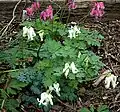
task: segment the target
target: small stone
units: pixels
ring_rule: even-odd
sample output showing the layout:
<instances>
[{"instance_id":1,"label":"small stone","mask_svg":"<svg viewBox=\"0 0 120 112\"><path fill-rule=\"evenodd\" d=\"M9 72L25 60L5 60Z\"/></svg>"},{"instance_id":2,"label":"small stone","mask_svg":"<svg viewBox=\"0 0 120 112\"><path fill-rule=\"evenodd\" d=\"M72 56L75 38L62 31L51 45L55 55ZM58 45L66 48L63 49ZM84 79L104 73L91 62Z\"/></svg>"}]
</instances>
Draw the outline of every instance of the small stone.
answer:
<instances>
[{"instance_id":1,"label":"small stone","mask_svg":"<svg viewBox=\"0 0 120 112\"><path fill-rule=\"evenodd\" d=\"M104 96L103 98L104 100L108 99L108 96Z\"/></svg>"}]
</instances>

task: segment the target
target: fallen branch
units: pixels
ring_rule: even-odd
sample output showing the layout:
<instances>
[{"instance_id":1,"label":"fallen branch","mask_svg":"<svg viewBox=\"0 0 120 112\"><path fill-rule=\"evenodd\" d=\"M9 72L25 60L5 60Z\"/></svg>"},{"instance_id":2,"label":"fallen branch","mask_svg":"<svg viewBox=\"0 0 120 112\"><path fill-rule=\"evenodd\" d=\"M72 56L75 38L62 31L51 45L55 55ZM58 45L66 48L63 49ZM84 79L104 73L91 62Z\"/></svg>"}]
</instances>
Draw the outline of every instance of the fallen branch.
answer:
<instances>
[{"instance_id":1,"label":"fallen branch","mask_svg":"<svg viewBox=\"0 0 120 112\"><path fill-rule=\"evenodd\" d=\"M102 80L107 76L105 75L111 72L110 70L106 70L106 71L102 73L99 77L92 85L95 87L97 87Z\"/></svg>"},{"instance_id":2,"label":"fallen branch","mask_svg":"<svg viewBox=\"0 0 120 112\"><path fill-rule=\"evenodd\" d=\"M1 40L7 30L8 28L14 20L16 18L15 13L16 10L18 6L21 2L23 0L19 0L15 6L13 10L12 17L12 18L5 28L1 36L0 37Z\"/></svg>"},{"instance_id":3,"label":"fallen branch","mask_svg":"<svg viewBox=\"0 0 120 112\"><path fill-rule=\"evenodd\" d=\"M92 85L95 87L97 87L101 81L105 78L106 75L104 74L105 75L100 75L100 76Z\"/></svg>"}]
</instances>

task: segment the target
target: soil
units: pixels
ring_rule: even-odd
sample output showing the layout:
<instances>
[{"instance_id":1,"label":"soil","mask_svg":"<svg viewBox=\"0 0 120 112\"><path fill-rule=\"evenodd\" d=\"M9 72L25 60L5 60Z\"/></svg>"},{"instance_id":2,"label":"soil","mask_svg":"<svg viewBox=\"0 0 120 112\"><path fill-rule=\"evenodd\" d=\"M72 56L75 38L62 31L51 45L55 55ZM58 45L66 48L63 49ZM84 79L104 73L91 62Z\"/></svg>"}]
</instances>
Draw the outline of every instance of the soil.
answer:
<instances>
[{"instance_id":1,"label":"soil","mask_svg":"<svg viewBox=\"0 0 120 112\"><path fill-rule=\"evenodd\" d=\"M105 38L102 42L102 46L100 48L94 49L93 47L93 51L98 55L102 57L102 60L106 66L105 66L104 70L111 69L113 74L117 76L118 76L118 81L120 81L120 38L120 18L119 20L120 15L118 12L117 15L119 16L114 18L114 17L107 20L105 18L104 22L103 20L95 22L95 21L87 16L81 21L80 22L85 24L85 28L91 29L92 30L96 30L100 32ZM102 81L97 87L93 87L93 82L89 82L89 83L81 86L78 92L78 96L80 97L81 101L80 100L73 104L65 102L59 101L59 105L54 105L51 111L52 112L76 112L76 111L72 109L76 108L79 108L83 106L89 107L91 103L92 104L96 107L97 107L101 104L107 104L109 107L111 112L120 112L120 85L119 83L115 89L105 89L104 85L104 81ZM6 49L9 44L10 40L10 38L13 38L19 28L19 21L17 20L10 25L4 38L0 40L0 49ZM0 30L7 24L10 18L10 17L6 15L10 12L9 11L3 16L7 19L0 18L1 19L0 26ZM4 70L9 68L7 65L3 64L0 66L0 70ZM78 17L76 17L76 19L72 17L71 21L74 20L78 20ZM112 15L114 13L114 9L113 12L109 13ZM113 7L116 9L119 7L116 5L117 8ZM10 8L12 6L11 4ZM120 9L116 10L118 11ZM13 9L12 7L11 10Z\"/></svg>"}]
</instances>

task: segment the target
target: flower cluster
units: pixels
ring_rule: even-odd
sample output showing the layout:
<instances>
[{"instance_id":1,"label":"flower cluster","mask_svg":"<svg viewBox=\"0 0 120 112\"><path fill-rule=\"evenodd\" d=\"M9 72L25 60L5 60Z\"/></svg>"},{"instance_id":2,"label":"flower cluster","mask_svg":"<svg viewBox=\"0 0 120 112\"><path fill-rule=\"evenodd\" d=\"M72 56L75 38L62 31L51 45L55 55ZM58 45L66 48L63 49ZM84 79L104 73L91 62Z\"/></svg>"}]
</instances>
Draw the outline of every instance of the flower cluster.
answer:
<instances>
[{"instance_id":1,"label":"flower cluster","mask_svg":"<svg viewBox=\"0 0 120 112\"><path fill-rule=\"evenodd\" d=\"M48 19L53 19L53 9L51 5L49 5L46 10L42 11L40 14L40 19L44 20L44 21ZM27 16L32 17L35 13L35 12L39 10L40 6L40 3L38 2L33 2L33 5L32 3L31 7L26 8L26 10Z\"/></svg>"},{"instance_id":2,"label":"flower cluster","mask_svg":"<svg viewBox=\"0 0 120 112\"><path fill-rule=\"evenodd\" d=\"M28 28L26 26L24 27L23 28L23 37L26 37L27 36L29 41L35 40L32 38L36 36L36 34L33 28L32 27ZM37 32L39 35L41 41L43 41L44 31L43 30L39 30L41 31Z\"/></svg>"},{"instance_id":3,"label":"flower cluster","mask_svg":"<svg viewBox=\"0 0 120 112\"><path fill-rule=\"evenodd\" d=\"M38 33L41 41L43 41L44 31L42 30L41 29Z\"/></svg>"},{"instance_id":4,"label":"flower cluster","mask_svg":"<svg viewBox=\"0 0 120 112\"><path fill-rule=\"evenodd\" d=\"M72 27L68 30L69 33L68 37L71 38L69 39L76 38L76 35L77 37L80 32L80 28L78 28L75 24L74 26L70 26Z\"/></svg>"},{"instance_id":5,"label":"flower cluster","mask_svg":"<svg viewBox=\"0 0 120 112\"><path fill-rule=\"evenodd\" d=\"M103 16L104 12L104 9L105 7L103 2L95 2L92 9L90 13L90 15L95 17L96 19Z\"/></svg>"},{"instance_id":6,"label":"flower cluster","mask_svg":"<svg viewBox=\"0 0 120 112\"><path fill-rule=\"evenodd\" d=\"M49 88L49 90L47 90L47 91L42 93L41 96L41 97L40 101L38 97L37 100L39 103L40 106L41 104L45 106L46 106L50 103L52 106L53 104L52 97L53 99L53 97L51 93L53 91L55 91L58 96L60 96L60 90L59 83L54 83L52 87L52 84Z\"/></svg>"},{"instance_id":7,"label":"flower cluster","mask_svg":"<svg viewBox=\"0 0 120 112\"><path fill-rule=\"evenodd\" d=\"M66 79L70 71L71 70L73 74L74 74L78 73L78 69L76 67L74 62L72 62L69 66L69 63L65 63L65 66L63 70L63 74L64 72L65 74Z\"/></svg>"},{"instance_id":8,"label":"flower cluster","mask_svg":"<svg viewBox=\"0 0 120 112\"><path fill-rule=\"evenodd\" d=\"M24 27L23 28L23 37L26 37L27 36L29 41L32 41L33 39L34 36L35 38L36 34L33 28L32 27L28 28L26 26Z\"/></svg>"},{"instance_id":9,"label":"flower cluster","mask_svg":"<svg viewBox=\"0 0 120 112\"><path fill-rule=\"evenodd\" d=\"M49 89L51 92L54 91L55 91L58 96L60 96L60 92L59 83L54 83L53 86L50 86Z\"/></svg>"},{"instance_id":10,"label":"flower cluster","mask_svg":"<svg viewBox=\"0 0 120 112\"><path fill-rule=\"evenodd\" d=\"M53 104L53 100L52 102L53 95L52 97L51 92L50 94L48 90L47 92L43 92L41 95L41 99L40 101L38 97L37 100L39 103L40 106L41 104L47 106L49 102L52 106Z\"/></svg>"},{"instance_id":11,"label":"flower cluster","mask_svg":"<svg viewBox=\"0 0 120 112\"><path fill-rule=\"evenodd\" d=\"M117 80L117 76L114 75L110 73L106 76L105 81L105 88L108 89L109 89L112 84L113 89L114 88L116 87L118 83Z\"/></svg>"},{"instance_id":12,"label":"flower cluster","mask_svg":"<svg viewBox=\"0 0 120 112\"><path fill-rule=\"evenodd\" d=\"M40 3L38 2L32 2L34 3L30 6L32 7L26 8L27 14L27 15L31 17L32 15L33 17L33 15L40 7Z\"/></svg>"},{"instance_id":13,"label":"flower cluster","mask_svg":"<svg viewBox=\"0 0 120 112\"><path fill-rule=\"evenodd\" d=\"M53 19L53 10L51 5L49 5L46 10L41 12L40 17L42 20Z\"/></svg>"},{"instance_id":14,"label":"flower cluster","mask_svg":"<svg viewBox=\"0 0 120 112\"><path fill-rule=\"evenodd\" d=\"M78 8L77 7L77 6L74 0L68 0L68 6L69 10L74 9Z\"/></svg>"}]
</instances>

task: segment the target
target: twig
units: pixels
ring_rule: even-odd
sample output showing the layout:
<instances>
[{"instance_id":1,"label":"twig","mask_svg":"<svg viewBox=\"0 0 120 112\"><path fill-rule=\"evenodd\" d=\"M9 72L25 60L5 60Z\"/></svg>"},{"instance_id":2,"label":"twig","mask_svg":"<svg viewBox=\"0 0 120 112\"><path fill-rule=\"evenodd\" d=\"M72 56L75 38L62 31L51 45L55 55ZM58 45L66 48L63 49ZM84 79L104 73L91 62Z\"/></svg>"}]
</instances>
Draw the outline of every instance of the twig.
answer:
<instances>
[{"instance_id":1,"label":"twig","mask_svg":"<svg viewBox=\"0 0 120 112\"><path fill-rule=\"evenodd\" d=\"M120 98L120 92L116 95L115 99L115 103L117 100L119 96Z\"/></svg>"},{"instance_id":2,"label":"twig","mask_svg":"<svg viewBox=\"0 0 120 112\"><path fill-rule=\"evenodd\" d=\"M59 10L54 14L57 15L61 10L61 6L59 5L55 2L50 0L50 2L54 4L59 7Z\"/></svg>"},{"instance_id":3,"label":"twig","mask_svg":"<svg viewBox=\"0 0 120 112\"><path fill-rule=\"evenodd\" d=\"M3 89L6 90L6 89L8 86L8 85L10 78L8 76L8 78L5 85ZM6 98L5 96L4 98L1 105L1 110L3 110Z\"/></svg>"},{"instance_id":4,"label":"twig","mask_svg":"<svg viewBox=\"0 0 120 112\"><path fill-rule=\"evenodd\" d=\"M119 101L117 101L120 95L120 92L116 95L115 100L113 103L115 107L117 105L115 104ZM120 108L116 111L119 112Z\"/></svg>"},{"instance_id":5,"label":"twig","mask_svg":"<svg viewBox=\"0 0 120 112\"><path fill-rule=\"evenodd\" d=\"M113 101L109 104L109 105L110 109L115 106L110 106L111 105L116 103L120 103L120 101L115 101L117 102Z\"/></svg>"},{"instance_id":6,"label":"twig","mask_svg":"<svg viewBox=\"0 0 120 112\"><path fill-rule=\"evenodd\" d=\"M85 20L89 15L90 11L89 10L88 14L83 17L78 21L79 23Z\"/></svg>"},{"instance_id":7,"label":"twig","mask_svg":"<svg viewBox=\"0 0 120 112\"><path fill-rule=\"evenodd\" d=\"M116 73L111 63L111 62L110 58L111 56L113 58L114 57L114 60L118 61L115 59L115 57L110 54L108 54L106 50L104 49L103 49L105 53L106 56L107 54L108 61L109 65L110 63L110 68L113 72L115 76L116 74ZM108 56L109 56L110 56L109 58Z\"/></svg>"},{"instance_id":8,"label":"twig","mask_svg":"<svg viewBox=\"0 0 120 112\"><path fill-rule=\"evenodd\" d=\"M62 7L60 14L59 21L63 21L61 20L65 18L66 20L67 17L69 17L64 15L66 10L65 11L65 7L68 5L66 5ZM63 16L64 16L64 17L63 18Z\"/></svg>"},{"instance_id":9,"label":"twig","mask_svg":"<svg viewBox=\"0 0 120 112\"><path fill-rule=\"evenodd\" d=\"M111 63L111 61L109 57L108 56L108 61L110 65L111 70L113 71L114 75L116 75L116 73Z\"/></svg>"},{"instance_id":10,"label":"twig","mask_svg":"<svg viewBox=\"0 0 120 112\"><path fill-rule=\"evenodd\" d=\"M5 101L5 98L4 98L1 104L1 111L3 109Z\"/></svg>"},{"instance_id":11,"label":"twig","mask_svg":"<svg viewBox=\"0 0 120 112\"><path fill-rule=\"evenodd\" d=\"M0 39L1 39L7 30L10 25L16 17L15 14L15 10L16 12L17 7L21 2L23 0L19 0L15 6L13 10L12 17L12 18L8 24L7 25L5 29L0 37Z\"/></svg>"},{"instance_id":12,"label":"twig","mask_svg":"<svg viewBox=\"0 0 120 112\"><path fill-rule=\"evenodd\" d=\"M92 84L94 87L97 87L101 81L105 78L105 76L107 75L104 74L100 75L98 79Z\"/></svg>"},{"instance_id":13,"label":"twig","mask_svg":"<svg viewBox=\"0 0 120 112\"><path fill-rule=\"evenodd\" d=\"M2 34L0 38L1 39L5 33L12 22L15 18L16 17L13 17L6 27Z\"/></svg>"},{"instance_id":14,"label":"twig","mask_svg":"<svg viewBox=\"0 0 120 112\"><path fill-rule=\"evenodd\" d=\"M116 110L118 111L116 112L120 112L120 108Z\"/></svg>"},{"instance_id":15,"label":"twig","mask_svg":"<svg viewBox=\"0 0 120 112\"><path fill-rule=\"evenodd\" d=\"M8 26L6 25L1 29L0 33Z\"/></svg>"},{"instance_id":16,"label":"twig","mask_svg":"<svg viewBox=\"0 0 120 112\"><path fill-rule=\"evenodd\" d=\"M105 75L111 72L111 70L107 70L101 74L100 75L98 79L92 84L94 87L97 87L102 80L107 76Z\"/></svg>"},{"instance_id":17,"label":"twig","mask_svg":"<svg viewBox=\"0 0 120 112\"><path fill-rule=\"evenodd\" d=\"M71 14L69 10L68 12L68 16L67 17L66 24L68 24L70 18L70 14Z\"/></svg>"},{"instance_id":18,"label":"twig","mask_svg":"<svg viewBox=\"0 0 120 112\"><path fill-rule=\"evenodd\" d=\"M109 56L113 59L119 63L120 63L120 62L116 57L109 53L108 54L105 50L107 56Z\"/></svg>"}]
</instances>

